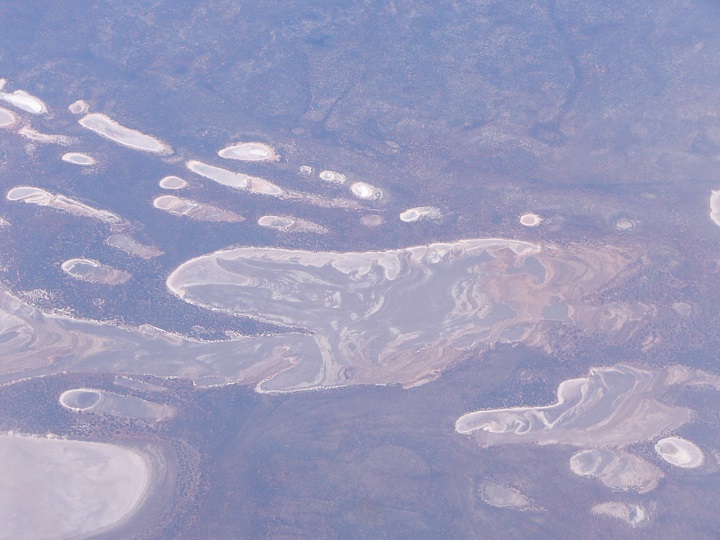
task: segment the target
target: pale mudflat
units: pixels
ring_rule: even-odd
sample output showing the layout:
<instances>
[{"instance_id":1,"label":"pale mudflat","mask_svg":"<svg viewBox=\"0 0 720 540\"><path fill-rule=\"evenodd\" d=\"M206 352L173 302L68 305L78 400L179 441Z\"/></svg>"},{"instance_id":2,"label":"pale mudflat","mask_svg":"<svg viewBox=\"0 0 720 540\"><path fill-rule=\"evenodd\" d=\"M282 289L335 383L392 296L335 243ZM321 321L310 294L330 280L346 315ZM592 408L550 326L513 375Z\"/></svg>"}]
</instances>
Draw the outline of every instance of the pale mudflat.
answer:
<instances>
[{"instance_id":1,"label":"pale mudflat","mask_svg":"<svg viewBox=\"0 0 720 540\"><path fill-rule=\"evenodd\" d=\"M562 297L573 315L569 323L583 328L616 329L644 315L643 309L617 304L599 308L605 315L598 317L598 308L582 304L579 292L599 286L626 265L627 259L618 253L598 253L581 249L577 256L552 250L546 252L533 243L498 239L477 239L379 252L320 253L282 249L242 248L220 251L185 262L168 276L167 287L179 297L196 305L287 326L306 328L309 335L296 340L315 344L316 351L309 356L296 357L281 372L258 385L261 390L278 391L362 383L384 383L421 384L433 379L447 366L472 349L485 347L492 343L523 341L540 345L545 336L537 329L554 297ZM557 268L563 268L561 278L555 279Z\"/></svg>"},{"instance_id":2,"label":"pale mudflat","mask_svg":"<svg viewBox=\"0 0 720 540\"><path fill-rule=\"evenodd\" d=\"M648 510L644 507L638 504L625 503L610 501L598 504L592 507L592 514L603 515L623 521L632 527L636 527L649 521L650 517Z\"/></svg>"},{"instance_id":3,"label":"pale mudflat","mask_svg":"<svg viewBox=\"0 0 720 540\"><path fill-rule=\"evenodd\" d=\"M492 506L503 508L511 508L521 510L525 510L531 508L531 501L523 494L518 490L514 488L505 486L492 482L484 482L480 489L480 495L484 502Z\"/></svg>"},{"instance_id":4,"label":"pale mudflat","mask_svg":"<svg viewBox=\"0 0 720 540\"><path fill-rule=\"evenodd\" d=\"M36 130L29 125L25 125L20 129L18 130L18 134L30 141L45 144L56 144L66 146L68 146L76 142L74 138L59 134L44 133Z\"/></svg>"},{"instance_id":5,"label":"pale mudflat","mask_svg":"<svg viewBox=\"0 0 720 540\"><path fill-rule=\"evenodd\" d=\"M88 112L89 108L89 104L83 100L77 100L69 105L68 108L69 111L74 114L84 114Z\"/></svg>"},{"instance_id":6,"label":"pale mudflat","mask_svg":"<svg viewBox=\"0 0 720 540\"><path fill-rule=\"evenodd\" d=\"M286 392L361 384L400 384L408 388L432 381L451 365L496 344L521 342L553 352L553 344L543 329L553 301L560 297L571 315L564 324L601 335L610 342L619 333L640 323L647 315L646 306L622 302L598 303L587 298L623 273L634 258L613 249L571 245L561 249L505 239L476 239L384 251L366 252L316 252L267 248L240 248L221 251L189 260L171 273L166 283L173 293L196 306L252 317L292 328L294 332L252 337L230 336L230 341L200 342L147 325L132 329L38 312L0 286L0 364L5 377L25 377L46 372L109 371L161 377L186 377L200 386L234 383L253 384L258 392ZM156 199L156 204L190 217L219 218L215 210L171 197ZM680 381L690 376L689 372L672 375ZM48 350L53 354L53 366L47 366Z\"/></svg>"},{"instance_id":7,"label":"pale mudflat","mask_svg":"<svg viewBox=\"0 0 720 540\"><path fill-rule=\"evenodd\" d=\"M534 407L521 407L479 411L465 414L456 421L456 430L460 433L471 434L483 445L531 442L546 444L550 443L592 447L597 445L623 447L629 444L650 440L659 433L669 431L686 423L692 417L689 409L664 403L658 399L671 385L689 383L689 378L680 378L669 382L668 375L679 377L671 368L655 371L627 365L592 368L587 377L563 381L558 387L556 404ZM712 375L696 372L694 376L714 381Z\"/></svg>"},{"instance_id":8,"label":"pale mudflat","mask_svg":"<svg viewBox=\"0 0 720 540\"><path fill-rule=\"evenodd\" d=\"M467 413L456 420L455 431L473 436L484 447L505 444L561 444L588 448L571 457L570 468L575 474L596 478L612 489L633 490L644 493L654 489L663 475L658 467L624 449L630 445L650 441L659 434L673 431L693 419L693 411L684 407L669 404L662 398L670 388L679 385L689 387L704 386L720 390L720 378L710 373L681 366L672 366L657 370L627 365L618 365L610 367L593 368L587 377L563 381L558 387L556 404L544 406L492 409ZM675 466L691 468L701 466L703 458L700 449L689 441L675 437L669 437L659 440L654 449L666 460Z\"/></svg>"},{"instance_id":9,"label":"pale mudflat","mask_svg":"<svg viewBox=\"0 0 720 540\"><path fill-rule=\"evenodd\" d=\"M570 458L570 468L576 475L597 478L606 486L616 490L633 490L643 494L656 488L663 474L657 467L637 456L621 451L615 451L604 448L583 450Z\"/></svg>"}]
</instances>

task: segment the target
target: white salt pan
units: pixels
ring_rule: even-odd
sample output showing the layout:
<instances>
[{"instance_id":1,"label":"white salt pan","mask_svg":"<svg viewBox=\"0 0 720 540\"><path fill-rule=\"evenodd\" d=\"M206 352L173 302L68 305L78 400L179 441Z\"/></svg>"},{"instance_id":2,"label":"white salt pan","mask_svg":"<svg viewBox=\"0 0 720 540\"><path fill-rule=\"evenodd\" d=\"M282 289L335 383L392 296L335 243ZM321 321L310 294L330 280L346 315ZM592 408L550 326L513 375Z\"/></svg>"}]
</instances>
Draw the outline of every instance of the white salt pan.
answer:
<instances>
[{"instance_id":1,"label":"white salt pan","mask_svg":"<svg viewBox=\"0 0 720 540\"><path fill-rule=\"evenodd\" d=\"M532 213L525 213L520 218L520 222L523 226L530 227L535 227L539 226L543 219L539 215Z\"/></svg>"},{"instance_id":2,"label":"white salt pan","mask_svg":"<svg viewBox=\"0 0 720 540\"><path fill-rule=\"evenodd\" d=\"M382 197L382 191L376 187L364 182L356 182L352 184L351 189L352 193L357 197L361 199L368 200L376 200Z\"/></svg>"},{"instance_id":3,"label":"white salt pan","mask_svg":"<svg viewBox=\"0 0 720 540\"><path fill-rule=\"evenodd\" d=\"M17 90L8 94L0 94L0 99L5 101L24 111L38 115L47 113L48 109L44 102L38 98L22 90Z\"/></svg>"},{"instance_id":4,"label":"white salt pan","mask_svg":"<svg viewBox=\"0 0 720 540\"><path fill-rule=\"evenodd\" d=\"M325 170L319 173L319 178L327 182L334 184L344 184L346 181L346 176L343 174L336 171L329 170Z\"/></svg>"},{"instance_id":5,"label":"white salt pan","mask_svg":"<svg viewBox=\"0 0 720 540\"><path fill-rule=\"evenodd\" d=\"M88 166L96 164L96 160L87 154L71 152L65 154L61 156L61 159L66 162L78 165Z\"/></svg>"},{"instance_id":6,"label":"white salt pan","mask_svg":"<svg viewBox=\"0 0 720 540\"><path fill-rule=\"evenodd\" d=\"M206 164L192 159L185 164L193 172L218 183L229 187L254 193L279 197L284 194L283 190L279 187L264 179L240 173L236 173L222 168Z\"/></svg>"},{"instance_id":7,"label":"white salt pan","mask_svg":"<svg viewBox=\"0 0 720 540\"><path fill-rule=\"evenodd\" d=\"M45 539L86 538L116 524L134 512L142 501L149 484L151 473L149 462L137 452L120 446L102 443L0 434L0 476L3 480L3 487L0 491L1 538L41 538Z\"/></svg>"},{"instance_id":8,"label":"white salt pan","mask_svg":"<svg viewBox=\"0 0 720 540\"><path fill-rule=\"evenodd\" d=\"M186 181L179 177L175 176L166 176L160 180L159 185L161 188L169 190L177 190L186 188L189 185Z\"/></svg>"},{"instance_id":9,"label":"white salt pan","mask_svg":"<svg viewBox=\"0 0 720 540\"><path fill-rule=\"evenodd\" d=\"M716 190L711 192L710 201L710 218L716 225L720 225L720 190Z\"/></svg>"},{"instance_id":10,"label":"white salt pan","mask_svg":"<svg viewBox=\"0 0 720 540\"><path fill-rule=\"evenodd\" d=\"M80 119L79 122L82 126L96 133L117 143L134 149L162 155L167 155L173 152L172 148L155 138L135 130L125 127L106 115L98 113L91 113Z\"/></svg>"},{"instance_id":11,"label":"white salt pan","mask_svg":"<svg viewBox=\"0 0 720 540\"><path fill-rule=\"evenodd\" d=\"M19 118L12 112L4 108L0 108L0 127L4 127L3 128L12 126L16 124Z\"/></svg>"},{"instance_id":12,"label":"white salt pan","mask_svg":"<svg viewBox=\"0 0 720 540\"><path fill-rule=\"evenodd\" d=\"M411 208L401 213L399 217L404 222L414 222L426 219L436 219L442 216L438 208L432 207L414 207L416 208Z\"/></svg>"},{"instance_id":13,"label":"white salt pan","mask_svg":"<svg viewBox=\"0 0 720 540\"><path fill-rule=\"evenodd\" d=\"M655 451L667 462L677 467L684 468L696 468L701 466L704 461L704 455L701 449L691 441L677 437L667 437L658 441L655 446Z\"/></svg>"},{"instance_id":14,"label":"white salt pan","mask_svg":"<svg viewBox=\"0 0 720 540\"><path fill-rule=\"evenodd\" d=\"M272 147L266 144L258 142L248 142L244 143L240 143L221 149L218 153L219 156L227 159L232 159L244 161L275 161L279 159L279 156Z\"/></svg>"}]
</instances>

